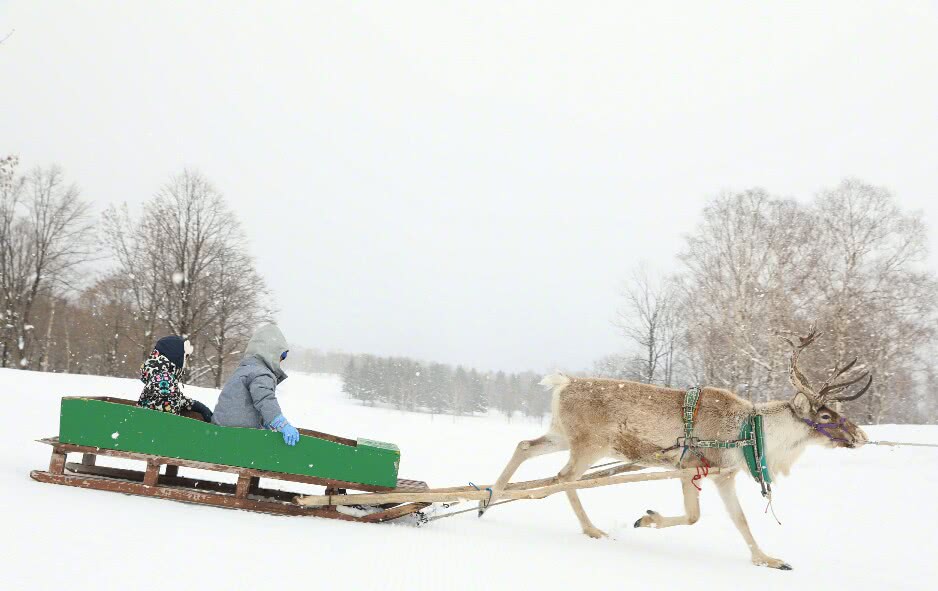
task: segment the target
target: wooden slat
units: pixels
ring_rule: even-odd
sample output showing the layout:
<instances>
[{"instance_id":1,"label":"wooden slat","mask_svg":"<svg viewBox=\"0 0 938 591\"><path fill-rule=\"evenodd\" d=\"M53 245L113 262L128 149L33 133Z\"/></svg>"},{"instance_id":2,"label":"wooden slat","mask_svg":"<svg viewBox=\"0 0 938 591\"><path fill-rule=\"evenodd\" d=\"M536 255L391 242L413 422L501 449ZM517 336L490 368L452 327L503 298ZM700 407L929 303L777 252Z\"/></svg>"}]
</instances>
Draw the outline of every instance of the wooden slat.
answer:
<instances>
[{"instance_id":1,"label":"wooden slat","mask_svg":"<svg viewBox=\"0 0 938 591\"><path fill-rule=\"evenodd\" d=\"M249 491L252 477L250 475L242 474L238 478L235 496L239 498L246 498Z\"/></svg>"},{"instance_id":2,"label":"wooden slat","mask_svg":"<svg viewBox=\"0 0 938 591\"><path fill-rule=\"evenodd\" d=\"M59 450L54 450L50 458L49 471L52 474L63 474L66 461L67 455Z\"/></svg>"},{"instance_id":3,"label":"wooden slat","mask_svg":"<svg viewBox=\"0 0 938 591\"><path fill-rule=\"evenodd\" d=\"M232 495L160 486L146 486L142 484L92 476L57 475L42 471L34 471L29 474L33 479L41 482L136 495L162 498L184 502L282 515L301 516L313 516L339 519L349 521L362 521L361 519L334 511L305 508L292 503L258 500L247 498L241 499Z\"/></svg>"},{"instance_id":4,"label":"wooden slat","mask_svg":"<svg viewBox=\"0 0 938 591\"><path fill-rule=\"evenodd\" d=\"M400 503L411 502L444 502L462 500L487 500L491 494L485 490L467 490L452 492L430 489L424 492L377 493L331 496L320 495L316 496L297 497L296 503L307 506L348 505L375 505L394 502ZM561 483L529 489L517 490L506 490L499 494L499 499L539 499L563 491L598 487L626 483L691 477L698 472L694 469L659 472L628 474ZM719 474L719 468L710 468L710 474Z\"/></svg>"},{"instance_id":5,"label":"wooden slat","mask_svg":"<svg viewBox=\"0 0 938 591\"><path fill-rule=\"evenodd\" d=\"M308 429L300 428L297 429L300 434L330 441L344 445L356 447L358 442L355 440Z\"/></svg>"},{"instance_id":6,"label":"wooden slat","mask_svg":"<svg viewBox=\"0 0 938 591\"><path fill-rule=\"evenodd\" d=\"M401 490L425 490L429 488L426 482L422 481L411 480L405 479L398 479L397 484L394 490L396 491Z\"/></svg>"},{"instance_id":7,"label":"wooden slat","mask_svg":"<svg viewBox=\"0 0 938 591\"><path fill-rule=\"evenodd\" d=\"M389 491L393 488L309 476L259 470L191 460L179 458L170 458L140 453L62 443L55 438L47 438L38 441L51 445L61 453L72 452L89 453L142 461L154 460L162 464L169 464L212 471L240 474L247 474L253 476L286 481L371 492Z\"/></svg>"},{"instance_id":8,"label":"wooden slat","mask_svg":"<svg viewBox=\"0 0 938 591\"><path fill-rule=\"evenodd\" d=\"M364 516L360 518L362 521L374 523L378 523L393 520L416 512L431 505L432 503L425 502L423 503L412 503L400 505L384 511Z\"/></svg>"},{"instance_id":9,"label":"wooden slat","mask_svg":"<svg viewBox=\"0 0 938 591\"><path fill-rule=\"evenodd\" d=\"M66 470L76 474L91 475L143 483L144 472L140 471L102 466L85 466L81 464L67 463L65 466ZM236 485L209 480L203 480L177 476L171 476L161 475L158 483L163 486L175 486L202 491L221 492L234 495L236 491ZM266 497L288 502L294 498L297 493L256 487L250 493L260 497Z\"/></svg>"},{"instance_id":10,"label":"wooden slat","mask_svg":"<svg viewBox=\"0 0 938 591\"><path fill-rule=\"evenodd\" d=\"M147 486L157 486L160 474L159 473L161 464L153 460L147 462L147 466L142 483Z\"/></svg>"}]
</instances>

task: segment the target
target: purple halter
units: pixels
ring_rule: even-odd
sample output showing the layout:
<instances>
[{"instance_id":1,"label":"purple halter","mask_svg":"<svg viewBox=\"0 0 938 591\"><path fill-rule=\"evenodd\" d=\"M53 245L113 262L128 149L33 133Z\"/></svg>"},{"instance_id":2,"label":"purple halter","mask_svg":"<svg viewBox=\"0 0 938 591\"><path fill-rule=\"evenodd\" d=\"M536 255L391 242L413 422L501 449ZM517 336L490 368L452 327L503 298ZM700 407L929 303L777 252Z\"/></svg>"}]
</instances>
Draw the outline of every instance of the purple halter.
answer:
<instances>
[{"instance_id":1,"label":"purple halter","mask_svg":"<svg viewBox=\"0 0 938 591\"><path fill-rule=\"evenodd\" d=\"M826 430L829 428L843 428L846 422L846 418L842 417L835 423L818 423L808 419L801 419L806 423L820 433L824 435L833 441L841 441L848 443L847 439L840 437L835 437Z\"/></svg>"}]
</instances>

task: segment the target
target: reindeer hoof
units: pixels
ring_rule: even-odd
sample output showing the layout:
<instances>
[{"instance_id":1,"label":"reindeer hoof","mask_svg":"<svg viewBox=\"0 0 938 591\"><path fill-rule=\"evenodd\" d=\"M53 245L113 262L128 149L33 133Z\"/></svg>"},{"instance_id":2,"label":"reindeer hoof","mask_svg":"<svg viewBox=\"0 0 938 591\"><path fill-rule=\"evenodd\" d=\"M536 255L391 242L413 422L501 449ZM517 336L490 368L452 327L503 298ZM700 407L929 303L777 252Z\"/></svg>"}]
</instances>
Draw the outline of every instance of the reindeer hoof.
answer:
<instances>
[{"instance_id":1,"label":"reindeer hoof","mask_svg":"<svg viewBox=\"0 0 938 591\"><path fill-rule=\"evenodd\" d=\"M766 557L765 559L756 561L755 559L753 563L758 566L764 566L775 569L788 571L793 570L792 566L779 559L771 558Z\"/></svg>"},{"instance_id":2,"label":"reindeer hoof","mask_svg":"<svg viewBox=\"0 0 938 591\"><path fill-rule=\"evenodd\" d=\"M585 529L584 528L583 533L590 537L594 539L599 539L607 537L606 533L594 527L591 528Z\"/></svg>"},{"instance_id":3,"label":"reindeer hoof","mask_svg":"<svg viewBox=\"0 0 938 591\"><path fill-rule=\"evenodd\" d=\"M634 528L645 527L657 527L656 518L658 515L658 513L652 510L646 510L647 516L640 517L634 524Z\"/></svg>"}]
</instances>

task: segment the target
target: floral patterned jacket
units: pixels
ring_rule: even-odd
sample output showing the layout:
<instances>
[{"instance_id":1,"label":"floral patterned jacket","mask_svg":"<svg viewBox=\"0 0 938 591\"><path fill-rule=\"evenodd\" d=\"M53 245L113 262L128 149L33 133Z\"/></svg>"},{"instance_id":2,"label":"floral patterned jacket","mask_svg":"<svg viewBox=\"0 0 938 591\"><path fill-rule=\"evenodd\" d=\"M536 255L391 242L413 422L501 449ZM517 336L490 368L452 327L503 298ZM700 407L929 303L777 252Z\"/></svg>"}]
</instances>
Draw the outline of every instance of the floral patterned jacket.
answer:
<instances>
[{"instance_id":1,"label":"floral patterned jacket","mask_svg":"<svg viewBox=\"0 0 938 591\"><path fill-rule=\"evenodd\" d=\"M165 356L154 350L142 365L140 379L144 384L144 388L138 400L138 406L175 414L180 414L185 411L192 410L192 400L183 395L179 381L181 371Z\"/></svg>"}]
</instances>

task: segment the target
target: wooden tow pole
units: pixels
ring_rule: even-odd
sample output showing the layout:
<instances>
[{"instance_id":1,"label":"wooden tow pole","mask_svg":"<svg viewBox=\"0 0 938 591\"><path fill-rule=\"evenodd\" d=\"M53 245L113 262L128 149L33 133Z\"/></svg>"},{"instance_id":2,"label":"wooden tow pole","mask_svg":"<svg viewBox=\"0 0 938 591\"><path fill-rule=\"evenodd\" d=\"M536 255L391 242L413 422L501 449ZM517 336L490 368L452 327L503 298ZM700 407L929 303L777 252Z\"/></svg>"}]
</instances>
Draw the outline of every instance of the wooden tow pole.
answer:
<instances>
[{"instance_id":1,"label":"wooden tow pole","mask_svg":"<svg viewBox=\"0 0 938 591\"><path fill-rule=\"evenodd\" d=\"M441 502L487 500L491 496L489 491L472 489L454 491L450 489L431 489L421 492L396 492L332 495L321 495L299 496L294 499L296 503L306 506L377 505L388 503L419 502ZM559 492L633 482L661 480L690 477L697 474L697 469L683 469L658 472L619 475L594 478L523 489L507 489L498 494L500 499L541 499ZM710 468L710 474L716 474L720 472L719 468Z\"/></svg>"}]
</instances>

